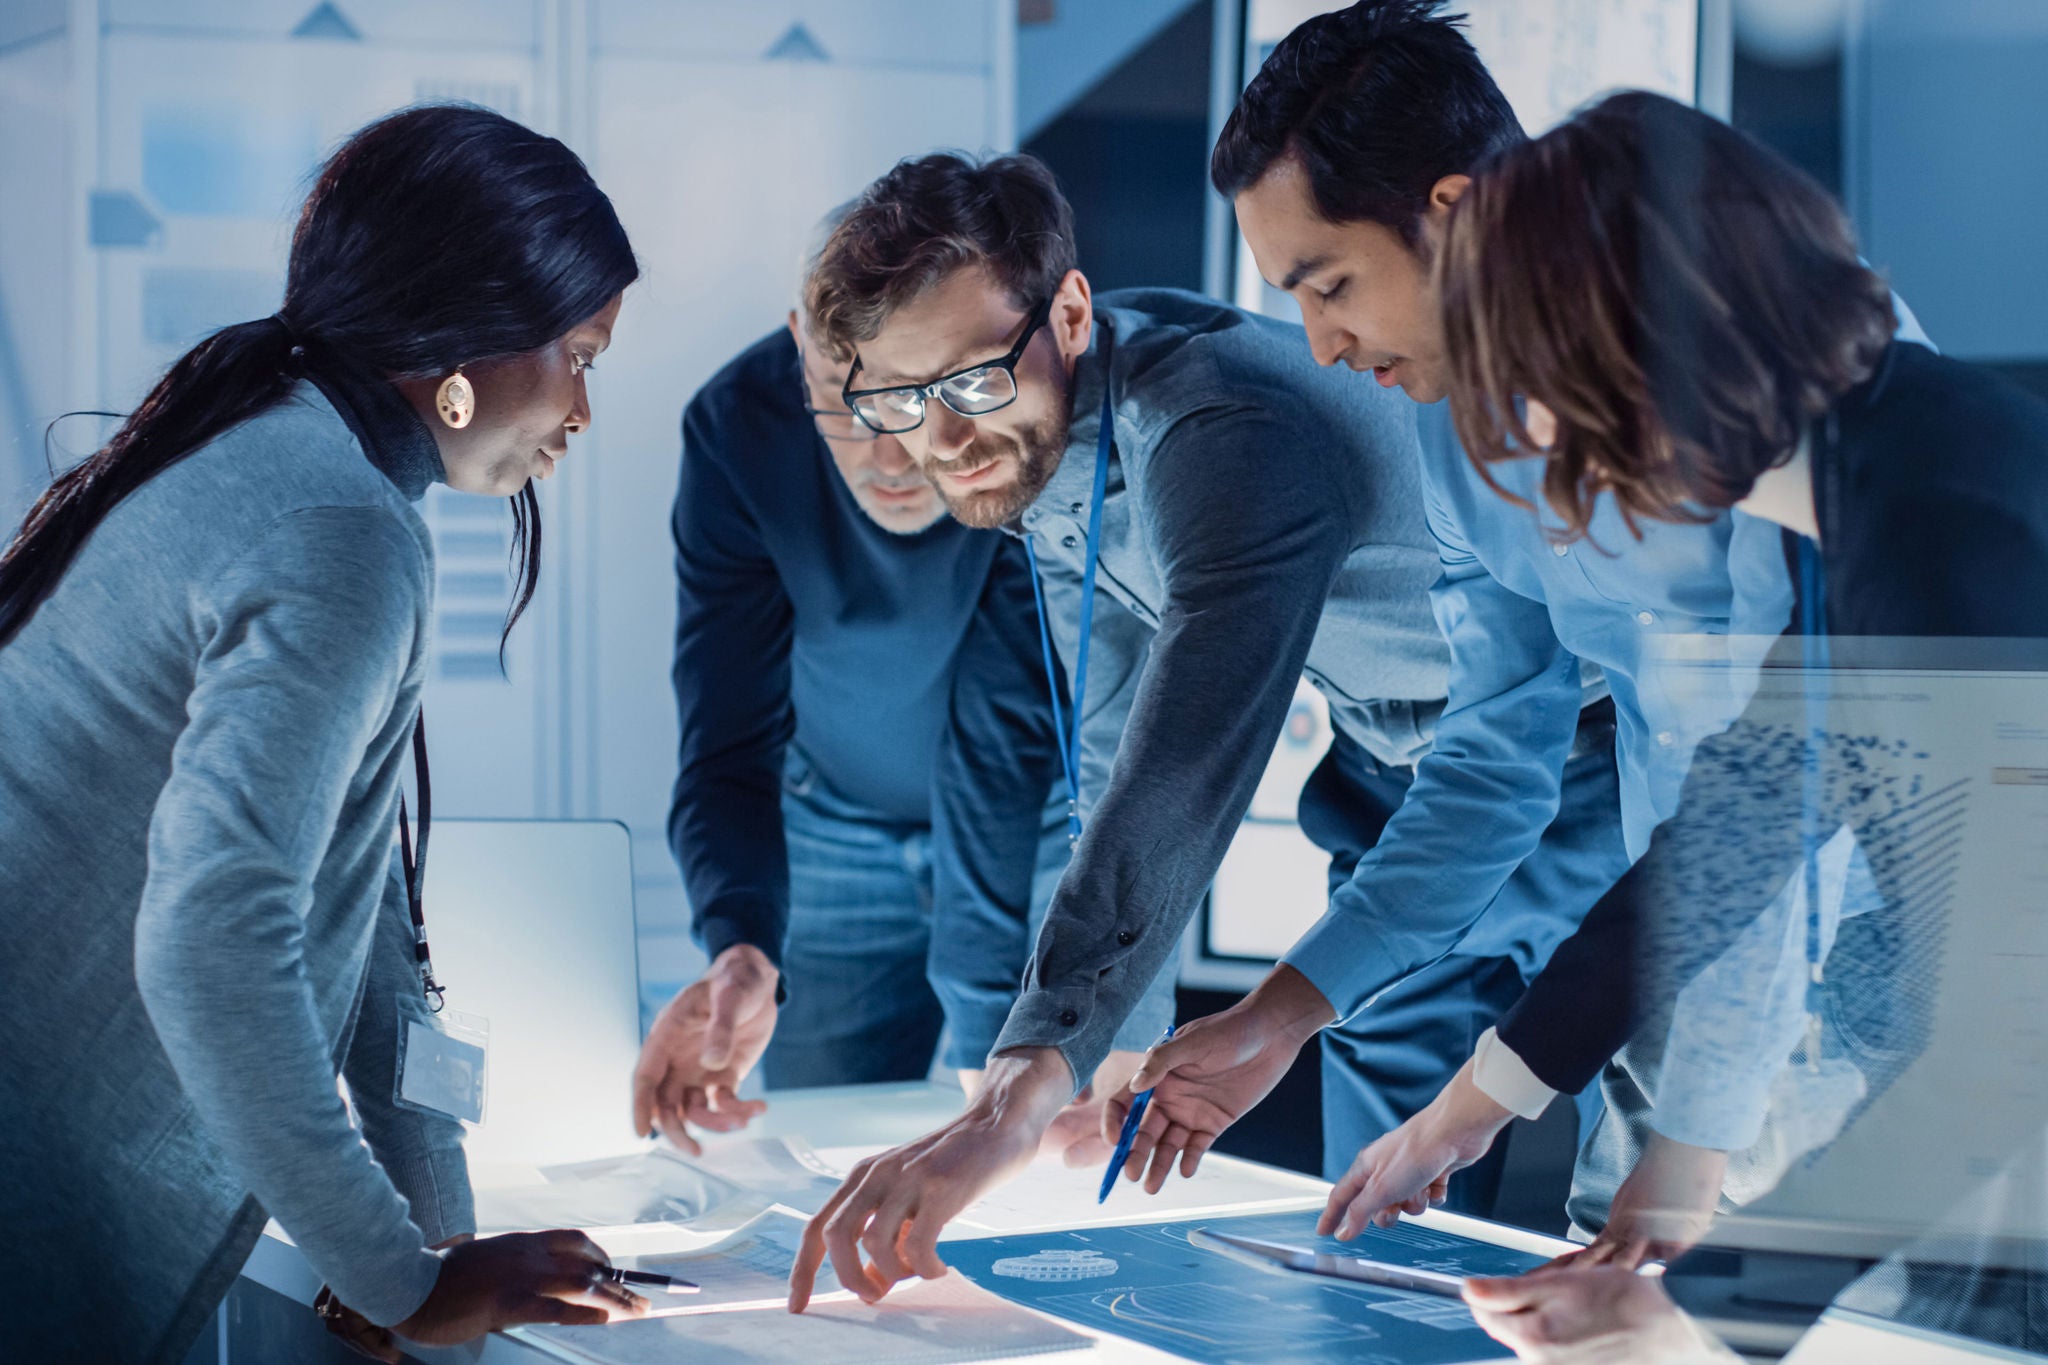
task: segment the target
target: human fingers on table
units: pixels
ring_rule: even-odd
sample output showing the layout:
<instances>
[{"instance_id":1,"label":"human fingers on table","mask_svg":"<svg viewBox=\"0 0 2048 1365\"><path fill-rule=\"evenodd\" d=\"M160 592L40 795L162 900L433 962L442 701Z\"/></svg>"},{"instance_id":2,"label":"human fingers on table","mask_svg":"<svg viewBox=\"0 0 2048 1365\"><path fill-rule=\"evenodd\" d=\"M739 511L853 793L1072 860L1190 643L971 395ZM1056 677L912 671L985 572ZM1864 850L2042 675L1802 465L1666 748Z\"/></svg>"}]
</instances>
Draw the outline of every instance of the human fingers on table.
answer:
<instances>
[{"instance_id":1,"label":"human fingers on table","mask_svg":"<svg viewBox=\"0 0 2048 1365\"><path fill-rule=\"evenodd\" d=\"M935 1214L939 1193L901 1176L871 1218L859 1242L868 1255L871 1275L879 1282L878 1298L906 1278L936 1278L948 1272L936 1253L936 1241L946 1219Z\"/></svg>"},{"instance_id":2,"label":"human fingers on table","mask_svg":"<svg viewBox=\"0 0 2048 1365\"><path fill-rule=\"evenodd\" d=\"M622 1285L607 1280L600 1282L580 1295L571 1296L572 1301L592 1304L606 1310L610 1318L643 1316L651 1306L647 1298Z\"/></svg>"},{"instance_id":3,"label":"human fingers on table","mask_svg":"<svg viewBox=\"0 0 2048 1365\"><path fill-rule=\"evenodd\" d=\"M1147 1195L1157 1195L1163 1187L1192 1136L1187 1127L1178 1123L1170 1123L1154 1148L1144 1184Z\"/></svg>"},{"instance_id":4,"label":"human fingers on table","mask_svg":"<svg viewBox=\"0 0 2048 1365\"><path fill-rule=\"evenodd\" d=\"M936 1244L946 1220L935 1211L921 1211L907 1226L900 1245L899 1254L918 1276L927 1279L941 1278L950 1272L937 1253Z\"/></svg>"},{"instance_id":5,"label":"human fingers on table","mask_svg":"<svg viewBox=\"0 0 2048 1365\"><path fill-rule=\"evenodd\" d=\"M634 1132L641 1137L647 1137L653 1132L657 1114L657 1099L659 1086L665 1066L656 1065L644 1054L635 1068L632 1078L632 1101Z\"/></svg>"},{"instance_id":6,"label":"human fingers on table","mask_svg":"<svg viewBox=\"0 0 2048 1365\"><path fill-rule=\"evenodd\" d=\"M540 1295L528 1295L514 1304L505 1314L499 1325L506 1326L526 1324L577 1325L601 1325L610 1320L607 1310L594 1304L571 1302L563 1298Z\"/></svg>"},{"instance_id":7,"label":"human fingers on table","mask_svg":"<svg viewBox=\"0 0 2048 1365\"><path fill-rule=\"evenodd\" d=\"M703 1150L689 1130L690 1087L682 1073L671 1070L663 1080L657 1092L656 1109L661 1133L680 1149L691 1156L700 1156Z\"/></svg>"},{"instance_id":8,"label":"human fingers on table","mask_svg":"<svg viewBox=\"0 0 2048 1365\"><path fill-rule=\"evenodd\" d=\"M1131 1148L1122 1168L1123 1177L1133 1182L1141 1179L1153 1151L1171 1127L1171 1122L1161 1106L1155 1102L1148 1105L1133 1136ZM1121 1141L1121 1127L1116 1138Z\"/></svg>"},{"instance_id":9,"label":"human fingers on table","mask_svg":"<svg viewBox=\"0 0 2048 1365\"><path fill-rule=\"evenodd\" d=\"M1625 1235L1610 1236L1602 1234L1584 1248L1557 1258L1553 1263L1561 1268L1584 1270L1610 1265L1634 1270L1650 1257L1647 1241Z\"/></svg>"},{"instance_id":10,"label":"human fingers on table","mask_svg":"<svg viewBox=\"0 0 2048 1365\"><path fill-rule=\"evenodd\" d=\"M684 1119L688 1123L710 1132L731 1132L744 1128L754 1115L733 1096L730 1087L718 1083L699 1087L693 1086L686 1091ZM730 1100L730 1107L720 1101L721 1094Z\"/></svg>"},{"instance_id":11,"label":"human fingers on table","mask_svg":"<svg viewBox=\"0 0 2048 1365\"><path fill-rule=\"evenodd\" d=\"M1125 1093L1132 1094L1155 1088L1162 1079L1200 1054L1203 1049L1200 1032L1184 1030L1176 1036L1157 1043L1147 1051L1142 1062L1125 1088Z\"/></svg>"},{"instance_id":12,"label":"human fingers on table","mask_svg":"<svg viewBox=\"0 0 2048 1365\"><path fill-rule=\"evenodd\" d=\"M899 1247L908 1228L912 1198L909 1192L898 1185L879 1203L858 1234L857 1241L865 1255L870 1275L884 1293L898 1282L912 1276L912 1271L899 1254Z\"/></svg>"},{"instance_id":13,"label":"human fingers on table","mask_svg":"<svg viewBox=\"0 0 2048 1365\"><path fill-rule=\"evenodd\" d=\"M562 1262L579 1262L608 1269L611 1264L608 1254L586 1234L576 1229L552 1229L537 1234L548 1253Z\"/></svg>"},{"instance_id":14,"label":"human fingers on table","mask_svg":"<svg viewBox=\"0 0 2048 1365\"><path fill-rule=\"evenodd\" d=\"M1181 1156L1181 1173L1184 1178L1192 1178L1198 1169L1202 1160L1217 1139L1219 1134L1197 1131L1192 1133Z\"/></svg>"},{"instance_id":15,"label":"human fingers on table","mask_svg":"<svg viewBox=\"0 0 2048 1365\"><path fill-rule=\"evenodd\" d=\"M1464 1283L1463 1296L1468 1305L1500 1313L1517 1312L1547 1301L1556 1293L1559 1273L1547 1265L1516 1276L1468 1278Z\"/></svg>"},{"instance_id":16,"label":"human fingers on table","mask_svg":"<svg viewBox=\"0 0 2048 1365\"><path fill-rule=\"evenodd\" d=\"M1501 1312L1473 1303L1467 1303L1477 1326L1489 1336L1521 1357L1536 1345L1527 1336L1529 1312Z\"/></svg>"},{"instance_id":17,"label":"human fingers on table","mask_svg":"<svg viewBox=\"0 0 2048 1365\"><path fill-rule=\"evenodd\" d=\"M879 1279L868 1269L859 1242L878 1210L882 1197L878 1182L866 1178L858 1167L847 1183L852 1193L827 1215L822 1214L825 1247L839 1282L867 1303L877 1302L886 1292L889 1283Z\"/></svg>"},{"instance_id":18,"label":"human fingers on table","mask_svg":"<svg viewBox=\"0 0 2048 1365\"><path fill-rule=\"evenodd\" d=\"M1119 1089L1110 1094L1105 1100L1101 1110L1100 1131L1102 1138L1113 1146L1119 1140L1122 1126L1135 1099L1134 1095L1127 1089Z\"/></svg>"},{"instance_id":19,"label":"human fingers on table","mask_svg":"<svg viewBox=\"0 0 2048 1365\"><path fill-rule=\"evenodd\" d=\"M742 1099L731 1084L720 1082L708 1085L705 1092L706 1102L710 1110L718 1114L735 1116L743 1123L766 1113L770 1106L766 1099Z\"/></svg>"},{"instance_id":20,"label":"human fingers on table","mask_svg":"<svg viewBox=\"0 0 2048 1365\"><path fill-rule=\"evenodd\" d=\"M823 1228L826 1217L835 1211L845 1191L843 1185L806 1224L800 1238L798 1249L793 1259L789 1285L788 1311L801 1314L807 1306L815 1283L816 1273L821 1267L827 1254Z\"/></svg>"},{"instance_id":21,"label":"human fingers on table","mask_svg":"<svg viewBox=\"0 0 2048 1365\"><path fill-rule=\"evenodd\" d=\"M1334 1189L1318 1222L1319 1235L1334 1235L1343 1241L1356 1237L1367 1225L1386 1226L1398 1219L1399 1205L1412 1197L1395 1188L1384 1160L1369 1147L1360 1156Z\"/></svg>"}]
</instances>

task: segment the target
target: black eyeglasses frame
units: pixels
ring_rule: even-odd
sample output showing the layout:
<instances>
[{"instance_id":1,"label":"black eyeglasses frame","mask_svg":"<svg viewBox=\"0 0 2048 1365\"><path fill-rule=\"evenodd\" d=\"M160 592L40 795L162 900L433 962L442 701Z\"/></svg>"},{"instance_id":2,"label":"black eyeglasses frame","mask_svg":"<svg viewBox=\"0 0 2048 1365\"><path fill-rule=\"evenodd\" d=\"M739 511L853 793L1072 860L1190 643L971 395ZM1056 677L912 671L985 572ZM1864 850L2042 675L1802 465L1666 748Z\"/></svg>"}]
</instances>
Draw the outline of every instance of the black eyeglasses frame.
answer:
<instances>
[{"instance_id":1,"label":"black eyeglasses frame","mask_svg":"<svg viewBox=\"0 0 2048 1365\"><path fill-rule=\"evenodd\" d=\"M841 393L842 400L860 423L878 434L900 435L916 429L925 421L925 406L934 396L957 414L972 420L990 415L1013 404L1021 393L1014 371L1036 334L1048 322L1054 297L1048 297L1031 312L1017 341L1005 356L963 367L925 384L901 384L858 390L851 387L862 366L857 351ZM1009 376L1013 394L1005 401L978 413L961 413L944 397L943 386L975 372L999 368ZM891 428L879 425L862 412L855 400L874 397L893 392L909 392L917 395L920 405L917 419L906 426Z\"/></svg>"}]
</instances>

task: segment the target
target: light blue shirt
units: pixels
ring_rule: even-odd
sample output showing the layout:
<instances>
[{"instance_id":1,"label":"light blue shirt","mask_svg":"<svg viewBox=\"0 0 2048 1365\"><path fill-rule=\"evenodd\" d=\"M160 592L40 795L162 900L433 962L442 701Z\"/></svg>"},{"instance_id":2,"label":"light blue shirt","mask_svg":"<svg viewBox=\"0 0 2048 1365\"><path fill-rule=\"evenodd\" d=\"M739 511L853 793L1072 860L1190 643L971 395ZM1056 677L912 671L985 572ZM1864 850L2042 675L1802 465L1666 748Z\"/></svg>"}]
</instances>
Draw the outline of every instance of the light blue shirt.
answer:
<instances>
[{"instance_id":1,"label":"light blue shirt","mask_svg":"<svg viewBox=\"0 0 2048 1365\"><path fill-rule=\"evenodd\" d=\"M1452 950L1537 842L1559 806L1561 774L1576 731L1585 665L1598 668L1615 702L1622 825L1629 860L1641 855L1656 824L1675 808L1691 748L1739 712L1739 700L1714 721L1663 691L1649 666L1653 638L1668 631L1755 637L1758 654L1788 621L1792 593L1776 527L1732 512L1703 525L1639 522L1638 542L1610 501L1602 504L1588 539L1565 546L1548 538L1560 521L1541 501L1541 461L1515 461L1492 469L1503 489L1542 510L1533 513L1487 486L1455 438L1446 401L1419 413L1425 508L1443 568L1430 596L1451 650L1449 701L1407 799L1323 916L1285 957L1347 1017L1414 968Z\"/></svg>"},{"instance_id":2,"label":"light blue shirt","mask_svg":"<svg viewBox=\"0 0 2048 1365\"><path fill-rule=\"evenodd\" d=\"M1643 855L1655 826L1675 811L1693 749L1739 716L1757 663L1788 622L1793 598L1779 527L1732 510L1699 525L1638 520L1632 531L1611 498L1603 498L1586 538L1565 546L1553 537L1563 523L1542 499L1543 462L1525 459L1491 466L1496 491L1475 468L1457 438L1447 400L1420 409L1418 425L1426 514L1443 565L1431 602L1452 651L1448 702L1405 802L1320 919L1284 957L1347 1018L1414 969L1453 950L1537 843L1559 806L1561 774L1573 741L1586 669L1598 670L1614 699L1622 826L1628 862ZM1658 638L1675 633L1725 640L1726 694L1703 701L1697 689L1678 697L1660 683ZM1927 341L1911 311L1894 295L1901 339Z\"/></svg>"}]
</instances>

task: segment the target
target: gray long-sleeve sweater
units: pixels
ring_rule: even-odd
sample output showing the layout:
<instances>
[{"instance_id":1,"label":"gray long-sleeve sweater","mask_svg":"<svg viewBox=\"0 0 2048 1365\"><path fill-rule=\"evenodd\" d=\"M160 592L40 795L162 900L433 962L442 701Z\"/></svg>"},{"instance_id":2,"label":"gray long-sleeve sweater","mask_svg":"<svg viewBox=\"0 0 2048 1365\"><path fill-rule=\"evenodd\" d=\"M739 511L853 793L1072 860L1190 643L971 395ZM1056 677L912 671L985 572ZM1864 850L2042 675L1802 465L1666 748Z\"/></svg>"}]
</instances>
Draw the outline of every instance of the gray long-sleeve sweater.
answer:
<instances>
[{"instance_id":1,"label":"gray long-sleeve sweater","mask_svg":"<svg viewBox=\"0 0 2048 1365\"><path fill-rule=\"evenodd\" d=\"M433 586L431 539L412 505L442 472L431 436L389 384L339 375L312 383L163 472L115 508L23 631L0 651L0 915L9 945L0 974L0 1328L23 1359L178 1360L274 1215L343 1300L385 1325L412 1314L440 1269L430 1244L473 1228L459 1126L392 1105L396 1011L421 1005L392 847L400 781L424 673Z\"/></svg>"}]
</instances>

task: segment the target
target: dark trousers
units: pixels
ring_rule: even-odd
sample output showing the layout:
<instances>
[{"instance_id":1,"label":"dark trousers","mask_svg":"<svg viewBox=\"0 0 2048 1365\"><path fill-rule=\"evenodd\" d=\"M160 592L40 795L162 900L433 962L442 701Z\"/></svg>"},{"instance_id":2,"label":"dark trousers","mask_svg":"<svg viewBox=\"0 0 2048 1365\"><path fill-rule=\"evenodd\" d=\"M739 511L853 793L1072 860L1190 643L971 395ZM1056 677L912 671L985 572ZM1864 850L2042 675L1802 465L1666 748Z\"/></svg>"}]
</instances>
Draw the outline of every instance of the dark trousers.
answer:
<instances>
[{"instance_id":1,"label":"dark trousers","mask_svg":"<svg viewBox=\"0 0 2048 1365\"><path fill-rule=\"evenodd\" d=\"M1520 866L1453 952L1396 983L1355 1016L1324 1031L1322 1061L1324 1176L1335 1180L1349 1167L1358 1150L1426 1107L1472 1053L1480 1034L1499 1019L1624 865L1611 703L1588 707L1563 778L1560 809L1536 850ZM1331 889L1347 881L1406 795L1414 770L1381 764L1341 732L1301 792L1298 819L1305 834L1331 854ZM1488 1156L1451 1180L1448 1208L1485 1217L1494 1207L1507 1147L1505 1135ZM1577 1098L1580 1140L1592 1132L1602 1104L1597 1083Z\"/></svg>"}]
</instances>

